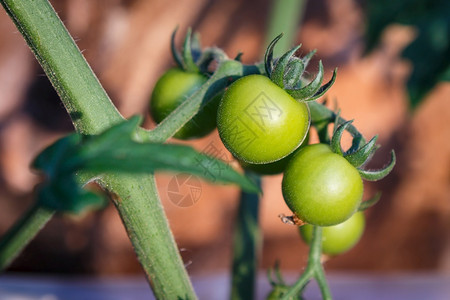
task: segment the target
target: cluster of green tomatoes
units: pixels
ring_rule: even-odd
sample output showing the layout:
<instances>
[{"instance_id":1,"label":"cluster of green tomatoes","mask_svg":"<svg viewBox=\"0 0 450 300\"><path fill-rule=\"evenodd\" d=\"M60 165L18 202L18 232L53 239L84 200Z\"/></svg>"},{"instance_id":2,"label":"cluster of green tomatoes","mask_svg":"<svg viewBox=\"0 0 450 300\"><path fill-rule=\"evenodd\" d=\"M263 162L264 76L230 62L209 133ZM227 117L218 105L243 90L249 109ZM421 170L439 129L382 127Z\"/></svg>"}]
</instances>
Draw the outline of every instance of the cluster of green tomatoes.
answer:
<instances>
[{"instance_id":1,"label":"cluster of green tomatoes","mask_svg":"<svg viewBox=\"0 0 450 300\"><path fill-rule=\"evenodd\" d=\"M263 72L239 78L222 91L211 97L198 113L175 134L174 138L189 139L205 136L217 127L222 142L245 169L263 175L283 173L282 190L284 200L293 213L289 220L300 227L301 235L306 242L310 242L312 237L312 226L323 226L323 252L332 255L341 253L352 247L361 237L364 227L364 214L360 211L367 206L363 202L363 179L378 180L387 175L395 163L394 154L389 165L381 170L372 171L362 169L378 147L375 143L376 137L367 143L352 125L339 117L338 113L331 112L326 121L312 118L312 111L324 106L313 101L325 93L334 82L336 71L328 83L322 85L324 70L319 61L319 71L312 80L306 81L304 77L306 67L315 51L301 58L294 56L300 47L296 47L277 59L273 59L273 49L280 36L269 45L265 58ZM151 97L150 112L155 122L159 123L207 82L209 77L208 70L203 67L213 60L225 56L217 49L202 52L196 40L192 40L188 32L181 54L176 52L172 36L172 52L178 67L168 70L157 82ZM321 143L307 145L311 123L321 130ZM340 145L341 136L346 129L353 135L353 146L344 152ZM328 137L328 125L334 123L333 135Z\"/></svg>"}]
</instances>

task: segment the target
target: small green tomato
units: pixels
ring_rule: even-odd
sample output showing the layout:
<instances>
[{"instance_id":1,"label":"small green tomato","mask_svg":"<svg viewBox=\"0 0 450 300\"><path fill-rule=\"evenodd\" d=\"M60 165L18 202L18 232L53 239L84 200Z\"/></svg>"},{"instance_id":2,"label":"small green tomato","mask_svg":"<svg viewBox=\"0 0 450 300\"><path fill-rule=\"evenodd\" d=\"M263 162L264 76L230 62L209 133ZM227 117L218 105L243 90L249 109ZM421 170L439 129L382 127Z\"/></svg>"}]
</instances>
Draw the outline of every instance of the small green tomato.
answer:
<instances>
[{"instance_id":1,"label":"small green tomato","mask_svg":"<svg viewBox=\"0 0 450 300\"><path fill-rule=\"evenodd\" d=\"M307 223L320 226L329 226L338 224L346 220L355 213L361 202L363 191L363 182L356 168L351 165L344 157L333 152L329 146L324 144L316 144L306 146L300 150L290 161L287 166L284 175L282 183L282 191L285 202L298 218Z\"/></svg>"},{"instance_id":2,"label":"small green tomato","mask_svg":"<svg viewBox=\"0 0 450 300\"><path fill-rule=\"evenodd\" d=\"M361 238L364 231L365 223L365 215L361 212L357 212L347 220L337 225L325 227L322 228L322 252L329 255L337 255L346 252L355 246ZM300 233L303 240L308 244L312 242L313 229L312 225L307 224L300 227Z\"/></svg>"},{"instance_id":3,"label":"small green tomato","mask_svg":"<svg viewBox=\"0 0 450 300\"><path fill-rule=\"evenodd\" d=\"M220 136L224 144L228 149L238 160L253 164L265 164L280 160L291 153L300 146L308 131L310 122L308 106L304 103L297 101L281 88L272 82L268 77L261 75L250 75L242 78L233 83L225 92L218 110L217 125Z\"/></svg>"},{"instance_id":4,"label":"small green tomato","mask_svg":"<svg viewBox=\"0 0 450 300\"><path fill-rule=\"evenodd\" d=\"M160 123L173 111L196 91L207 81L207 77L198 73L192 73L184 71L178 68L172 68L162 75L156 84L151 96L150 111L152 117L156 123ZM216 123L217 110L221 96L216 96L201 110L174 135L175 138L182 139L190 139L205 136L215 129Z\"/></svg>"}]
</instances>

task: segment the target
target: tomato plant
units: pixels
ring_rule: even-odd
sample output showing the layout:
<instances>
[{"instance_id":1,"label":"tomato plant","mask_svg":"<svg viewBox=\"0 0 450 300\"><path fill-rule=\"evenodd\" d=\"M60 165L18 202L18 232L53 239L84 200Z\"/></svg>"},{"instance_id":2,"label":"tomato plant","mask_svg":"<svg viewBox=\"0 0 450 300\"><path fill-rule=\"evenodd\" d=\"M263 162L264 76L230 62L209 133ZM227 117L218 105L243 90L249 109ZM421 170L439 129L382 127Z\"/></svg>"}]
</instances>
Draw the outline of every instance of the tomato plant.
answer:
<instances>
[{"instance_id":1,"label":"tomato plant","mask_svg":"<svg viewBox=\"0 0 450 300\"><path fill-rule=\"evenodd\" d=\"M200 117L202 104L216 106L212 96L220 93L234 80L238 80L228 88L219 107L218 118L219 133L225 144L237 158L247 163L260 164L279 162L297 149L307 134L311 119L319 134L322 144L307 146L297 152L287 164L283 180L282 189L287 203L297 216L313 224L335 224L346 219L357 209L369 207L373 202L369 201L361 205L362 179L377 180L387 175L396 163L394 153L390 164L382 170L365 170L361 169L377 148L374 138L366 144L360 133L323 104L310 102L322 96L333 84L337 72L323 87L323 66L319 61L319 71L311 81L305 80L303 74L314 50L302 58L293 56L300 47L295 47L279 58L273 60L273 48L280 36L270 44L265 56L264 64L244 65L237 59L230 59L219 49L214 47L201 50L198 41L187 34L181 55L175 49L172 37L172 53L179 68L169 70L158 82L152 97L152 114L159 124L155 129L148 130L138 127L139 117L126 122L108 97L50 4L45 0L0 0L2 4L23 35L60 95L78 132L61 139L40 154L33 165L45 174L43 182L37 186L36 204L0 239L0 270L6 267L56 212L79 212L102 198L83 189L85 183L95 180L107 192L119 213L157 299L196 298L159 199L154 173L160 170L191 173L209 179L206 168L218 182L240 184L242 191L234 242L233 275L233 290L242 295L241 299L251 299L255 278L259 240L258 233L258 199L260 191L260 177L251 178L244 176L223 162L186 146L164 143L176 132L182 139L203 135L210 123L214 124L214 116ZM318 282L324 298L331 299L320 260L323 227L313 226L309 259L305 271L294 285L288 286L281 280L272 285L279 288L271 295L290 299L301 294L308 281L314 277ZM340 137L345 129L354 137L352 147L344 153L340 146ZM330 142L322 129L335 121L335 131ZM191 131L189 121L199 126ZM37 10L40 14L29 14Z\"/></svg>"},{"instance_id":2,"label":"tomato plant","mask_svg":"<svg viewBox=\"0 0 450 300\"><path fill-rule=\"evenodd\" d=\"M179 68L172 68L164 73L157 82L151 95L150 108L151 115L156 123L160 123L174 110L207 81L207 77L199 73L189 72L183 70ZM206 135L213 131L216 126L216 115L219 102L221 98L219 94L182 127L177 132L174 137L180 139L188 139L201 137Z\"/></svg>"},{"instance_id":3,"label":"tomato plant","mask_svg":"<svg viewBox=\"0 0 450 300\"><path fill-rule=\"evenodd\" d=\"M309 114L307 105L302 102L298 102L282 89L265 76L261 75L249 75L238 80L226 90L218 108L217 125L220 136L224 144L235 157L245 162L256 164L269 163L282 159L294 151L302 142L306 135L309 128Z\"/></svg>"},{"instance_id":4,"label":"tomato plant","mask_svg":"<svg viewBox=\"0 0 450 300\"><path fill-rule=\"evenodd\" d=\"M322 228L322 252L329 255L335 255L343 253L351 249L360 239L364 231L365 223L365 217L363 212L357 212L345 221L339 224ZM302 239L309 244L311 243L313 236L313 225L305 224L299 228Z\"/></svg>"},{"instance_id":5,"label":"tomato plant","mask_svg":"<svg viewBox=\"0 0 450 300\"><path fill-rule=\"evenodd\" d=\"M362 180L357 170L346 159L339 155L332 152L330 146L323 144L315 144L304 147L296 154L289 163L284 174L282 185L282 192L287 205L301 220L308 223L321 226L328 226L337 224L342 222L349 218L357 209L361 201L363 193L363 185Z\"/></svg>"}]
</instances>

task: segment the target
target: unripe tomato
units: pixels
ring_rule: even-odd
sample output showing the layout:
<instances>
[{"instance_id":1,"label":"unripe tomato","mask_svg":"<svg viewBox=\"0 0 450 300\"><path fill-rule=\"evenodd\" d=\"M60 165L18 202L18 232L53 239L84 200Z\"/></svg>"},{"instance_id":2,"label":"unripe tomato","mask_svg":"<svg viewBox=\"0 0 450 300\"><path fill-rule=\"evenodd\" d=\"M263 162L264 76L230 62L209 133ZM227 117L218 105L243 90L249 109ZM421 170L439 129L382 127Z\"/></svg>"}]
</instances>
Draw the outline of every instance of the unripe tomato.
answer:
<instances>
[{"instance_id":1,"label":"unripe tomato","mask_svg":"<svg viewBox=\"0 0 450 300\"><path fill-rule=\"evenodd\" d=\"M343 253L351 249L360 239L364 231L365 223L365 215L361 212L357 212L344 222L337 225L325 227L322 228L322 252L329 255L335 255ZM301 238L308 244L311 244L313 233L313 226L308 224L300 227Z\"/></svg>"},{"instance_id":2,"label":"unripe tomato","mask_svg":"<svg viewBox=\"0 0 450 300\"><path fill-rule=\"evenodd\" d=\"M150 112L152 117L156 123L160 123L165 118L182 103L197 90L207 81L207 77L198 73L192 73L184 71L178 68L172 68L162 75L156 84L152 93L150 105ZM174 135L175 138L182 139L190 139L204 136L211 132L216 126L217 109L220 101L220 96L216 96L210 103L201 110Z\"/></svg>"},{"instance_id":3,"label":"unripe tomato","mask_svg":"<svg viewBox=\"0 0 450 300\"><path fill-rule=\"evenodd\" d=\"M333 153L330 147L324 144L315 144L306 146L300 150L290 161L287 166L284 175L282 183L282 188L283 196L287 205L296 215L299 218L307 223L320 226L329 226L338 224L349 218L358 208L362 198L363 192L363 182L356 168L351 165L347 160L340 155Z\"/></svg>"},{"instance_id":4,"label":"unripe tomato","mask_svg":"<svg viewBox=\"0 0 450 300\"><path fill-rule=\"evenodd\" d=\"M238 160L254 164L261 164L277 161L293 152L302 142L308 131L310 122L308 106L304 103L296 101L291 96L265 76L261 75L250 75L242 78L233 83L225 92L218 110L217 125L220 136L224 144L228 149Z\"/></svg>"}]
</instances>

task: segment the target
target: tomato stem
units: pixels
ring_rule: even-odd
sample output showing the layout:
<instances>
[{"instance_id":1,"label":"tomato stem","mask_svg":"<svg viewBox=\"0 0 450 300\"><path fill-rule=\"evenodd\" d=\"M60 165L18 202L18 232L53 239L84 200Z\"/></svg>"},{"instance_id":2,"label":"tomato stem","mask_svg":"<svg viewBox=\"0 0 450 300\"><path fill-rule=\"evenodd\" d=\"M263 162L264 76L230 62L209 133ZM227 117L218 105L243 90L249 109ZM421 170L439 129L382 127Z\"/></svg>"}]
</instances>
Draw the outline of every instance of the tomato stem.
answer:
<instances>
[{"instance_id":1,"label":"tomato stem","mask_svg":"<svg viewBox=\"0 0 450 300\"><path fill-rule=\"evenodd\" d=\"M5 270L20 253L47 223L51 219L54 214L54 211L42 207L38 204L34 204L13 226L2 238L0 241L0 271Z\"/></svg>"},{"instance_id":2,"label":"tomato stem","mask_svg":"<svg viewBox=\"0 0 450 300\"><path fill-rule=\"evenodd\" d=\"M261 245L261 231L258 223L259 205L260 198L258 194L241 191L239 203L238 213L236 217L233 240L232 284L231 293L231 299L235 300L242 299L254 299L256 278L258 267L258 261ZM261 187L261 178L256 175L252 177L259 187ZM246 176L251 176L250 172L246 172Z\"/></svg>"},{"instance_id":3,"label":"tomato stem","mask_svg":"<svg viewBox=\"0 0 450 300\"><path fill-rule=\"evenodd\" d=\"M282 299L286 300L294 298L294 296L302 292L310 280L314 278L317 282L321 291L323 299L326 300L332 299L327 282L325 276L321 260L322 250L322 227L314 226L313 229L313 237L310 246L308 261L307 266L305 270L295 284L283 295Z\"/></svg>"},{"instance_id":4,"label":"tomato stem","mask_svg":"<svg viewBox=\"0 0 450 300\"><path fill-rule=\"evenodd\" d=\"M253 74L257 74L261 73L261 69L255 65L246 66L235 60L225 60L219 64L216 70L206 83L179 106L151 131L142 130L138 131L142 141L163 142L171 137L193 117L200 109L208 104L216 94L220 92L233 81L238 79L243 76Z\"/></svg>"},{"instance_id":5,"label":"tomato stem","mask_svg":"<svg viewBox=\"0 0 450 300\"><path fill-rule=\"evenodd\" d=\"M78 132L89 135L97 134L120 122L123 118L111 101L51 5L47 0L0 0L0 2L25 39L58 93ZM104 176L101 184L115 196L115 203L134 247L157 299L197 299L175 243L157 193L153 175L109 175ZM9 246L12 252L16 253L21 250L28 240L36 235L40 226L34 226L35 231L27 231L28 226L18 225L14 237L27 237L15 239L17 247ZM44 224L52 215L51 211L49 214L34 213L25 216L23 224Z\"/></svg>"}]
</instances>

